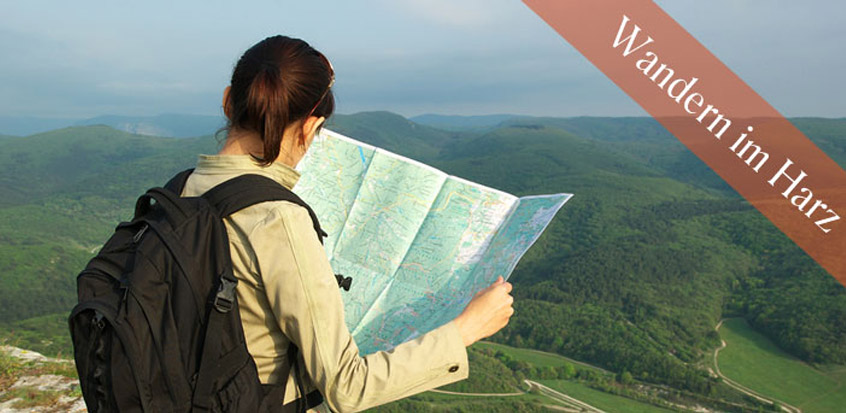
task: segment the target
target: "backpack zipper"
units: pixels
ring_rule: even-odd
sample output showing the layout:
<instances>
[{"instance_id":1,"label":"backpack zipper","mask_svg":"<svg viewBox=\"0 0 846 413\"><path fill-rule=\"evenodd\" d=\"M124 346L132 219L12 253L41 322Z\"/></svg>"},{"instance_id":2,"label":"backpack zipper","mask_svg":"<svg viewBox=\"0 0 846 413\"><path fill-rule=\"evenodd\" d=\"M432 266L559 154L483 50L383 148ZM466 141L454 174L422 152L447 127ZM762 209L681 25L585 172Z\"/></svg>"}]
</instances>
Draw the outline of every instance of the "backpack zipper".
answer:
<instances>
[{"instance_id":1,"label":"backpack zipper","mask_svg":"<svg viewBox=\"0 0 846 413\"><path fill-rule=\"evenodd\" d=\"M104 319L105 317L103 313L102 313L98 310L94 310L94 315L93 320L92 320L94 324L99 330L103 330L105 327Z\"/></svg>"},{"instance_id":2,"label":"backpack zipper","mask_svg":"<svg viewBox=\"0 0 846 413\"><path fill-rule=\"evenodd\" d=\"M141 227L141 228L133 237L133 241L134 243L138 243L148 228L149 226L146 224Z\"/></svg>"},{"instance_id":3,"label":"backpack zipper","mask_svg":"<svg viewBox=\"0 0 846 413\"><path fill-rule=\"evenodd\" d=\"M130 285L128 281L125 277L120 280L120 285L119 289L122 291L121 296L121 300L118 304L115 320L119 323L121 319L123 314L125 313L125 309L127 305L128 298L130 291Z\"/></svg>"}]
</instances>

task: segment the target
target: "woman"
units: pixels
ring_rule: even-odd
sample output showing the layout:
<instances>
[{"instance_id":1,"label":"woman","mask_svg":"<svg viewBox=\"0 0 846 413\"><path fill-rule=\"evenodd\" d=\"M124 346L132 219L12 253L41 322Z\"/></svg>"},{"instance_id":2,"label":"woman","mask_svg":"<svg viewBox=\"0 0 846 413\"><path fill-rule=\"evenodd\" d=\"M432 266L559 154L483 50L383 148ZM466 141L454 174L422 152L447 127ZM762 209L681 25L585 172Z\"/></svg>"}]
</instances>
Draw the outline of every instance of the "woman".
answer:
<instances>
[{"instance_id":1,"label":"woman","mask_svg":"<svg viewBox=\"0 0 846 413\"><path fill-rule=\"evenodd\" d=\"M260 203L235 213L225 220L229 236L234 272L239 281L237 295L248 348L256 363L262 384L285 384L285 404L317 389L326 400L315 411L358 411L466 378L468 374L466 347L478 340L491 335L506 325L513 312L510 284L500 279L475 297L457 319L388 352L380 352L362 357L344 322L343 305L336 279L306 209L285 201ZM331 90L334 74L329 60L302 40L276 36L263 40L245 52L234 69L230 85L224 90L223 107L228 121L227 138L219 154L201 156L183 191L184 196L199 195L222 182L245 173L262 174L291 189L300 175L294 169L306 152L315 134L334 110L334 98ZM288 351L291 341L299 350L294 367L304 366L305 374L297 374L298 368L291 369Z\"/></svg>"}]
</instances>

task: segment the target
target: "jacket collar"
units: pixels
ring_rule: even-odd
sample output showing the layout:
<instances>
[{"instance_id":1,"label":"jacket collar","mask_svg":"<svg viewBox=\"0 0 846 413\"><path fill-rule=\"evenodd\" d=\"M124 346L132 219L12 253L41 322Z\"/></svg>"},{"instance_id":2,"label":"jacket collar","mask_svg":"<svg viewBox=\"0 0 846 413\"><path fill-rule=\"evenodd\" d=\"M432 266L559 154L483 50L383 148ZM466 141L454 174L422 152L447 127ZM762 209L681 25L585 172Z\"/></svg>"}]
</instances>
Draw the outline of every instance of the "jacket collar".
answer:
<instances>
[{"instance_id":1,"label":"jacket collar","mask_svg":"<svg viewBox=\"0 0 846 413\"><path fill-rule=\"evenodd\" d=\"M278 182L290 190L296 184L300 177L300 173L281 162L275 162L268 166L260 166L250 155L199 155L199 159L194 173L205 174L237 174L252 173L266 176Z\"/></svg>"}]
</instances>

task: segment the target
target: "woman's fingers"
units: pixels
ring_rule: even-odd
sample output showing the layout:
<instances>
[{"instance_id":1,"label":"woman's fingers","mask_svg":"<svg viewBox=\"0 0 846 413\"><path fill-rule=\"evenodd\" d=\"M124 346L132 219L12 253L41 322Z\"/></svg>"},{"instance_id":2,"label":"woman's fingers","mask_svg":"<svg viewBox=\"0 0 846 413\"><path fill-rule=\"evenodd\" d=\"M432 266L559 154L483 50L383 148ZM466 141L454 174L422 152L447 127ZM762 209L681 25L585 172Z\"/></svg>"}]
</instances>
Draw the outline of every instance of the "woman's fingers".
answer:
<instances>
[{"instance_id":1,"label":"woman's fingers","mask_svg":"<svg viewBox=\"0 0 846 413\"><path fill-rule=\"evenodd\" d=\"M514 298L509 294L512 290L512 285L499 276L492 284L477 293L464 310L455 320L464 341L465 347L480 339L488 337L505 327L514 311L512 306Z\"/></svg>"}]
</instances>

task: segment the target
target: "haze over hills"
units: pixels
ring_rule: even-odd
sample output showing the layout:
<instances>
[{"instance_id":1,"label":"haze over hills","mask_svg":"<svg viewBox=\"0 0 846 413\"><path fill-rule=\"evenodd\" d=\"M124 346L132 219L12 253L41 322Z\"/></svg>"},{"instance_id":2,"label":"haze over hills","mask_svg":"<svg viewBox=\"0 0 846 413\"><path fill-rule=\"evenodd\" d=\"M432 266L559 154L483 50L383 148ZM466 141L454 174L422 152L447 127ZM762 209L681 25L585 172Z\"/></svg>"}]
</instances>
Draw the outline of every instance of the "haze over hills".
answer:
<instances>
[{"instance_id":1,"label":"haze over hills","mask_svg":"<svg viewBox=\"0 0 846 413\"><path fill-rule=\"evenodd\" d=\"M428 114L425 114L411 117L408 119L416 123L430 126L444 130L455 131L483 131L495 127L508 120L523 118L529 118L529 116L514 115L506 114L483 115L471 116L450 115Z\"/></svg>"},{"instance_id":2,"label":"haze over hills","mask_svg":"<svg viewBox=\"0 0 846 413\"><path fill-rule=\"evenodd\" d=\"M159 137L189 137L200 136L214 133L223 123L222 116L179 114L161 114L153 116L134 116L104 115L86 119L24 116L0 116L0 135L19 136L26 136L71 126L104 125L128 132ZM418 125L425 125L448 131L482 130L496 126L503 121L522 116L508 114L476 116L461 116L426 114L406 119ZM360 118L367 111L354 115ZM334 117L350 116L337 114Z\"/></svg>"},{"instance_id":3,"label":"haze over hills","mask_svg":"<svg viewBox=\"0 0 846 413\"><path fill-rule=\"evenodd\" d=\"M790 354L812 363L846 363L846 290L739 197L655 121L648 118L508 118L482 129L467 128L449 131L419 124L387 111L335 116L328 127L341 133L430 164L446 172L520 195L561 192L576 194L513 273L516 314L509 326L492 340L573 357L640 380L698 394L720 393L721 385L702 366L719 343L714 327L725 316L741 316ZM0 329L38 350L67 352L65 316L75 300L74 277L119 220L128 218L134 199L148 187L158 185L179 170L192 166L198 153L215 152L219 144L212 136L174 139L135 135L103 126L80 126L24 137L0 139L0 303ZM793 122L841 165L846 164L846 120L803 118Z\"/></svg>"},{"instance_id":4,"label":"haze over hills","mask_svg":"<svg viewBox=\"0 0 846 413\"><path fill-rule=\"evenodd\" d=\"M65 127L72 125L77 120L70 118L54 118L26 116L0 116L0 135L17 136L25 136Z\"/></svg>"},{"instance_id":5,"label":"haze over hills","mask_svg":"<svg viewBox=\"0 0 846 413\"><path fill-rule=\"evenodd\" d=\"M220 116L216 116L181 114L161 114L153 116L127 116L105 115L85 119L63 118L23 117L0 116L0 133L15 136L27 136L72 126L103 125L134 134L163 137L174 137L178 138L202 136L211 134L224 125L224 119Z\"/></svg>"},{"instance_id":6,"label":"haze over hills","mask_svg":"<svg viewBox=\"0 0 846 413\"><path fill-rule=\"evenodd\" d=\"M192 115L180 114L163 114L154 116L144 117L120 116L100 116L76 122L74 126L99 125L105 125L116 129L135 134L152 136L181 138L202 136L214 133L218 129L225 125L225 119L221 116Z\"/></svg>"}]
</instances>

